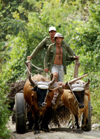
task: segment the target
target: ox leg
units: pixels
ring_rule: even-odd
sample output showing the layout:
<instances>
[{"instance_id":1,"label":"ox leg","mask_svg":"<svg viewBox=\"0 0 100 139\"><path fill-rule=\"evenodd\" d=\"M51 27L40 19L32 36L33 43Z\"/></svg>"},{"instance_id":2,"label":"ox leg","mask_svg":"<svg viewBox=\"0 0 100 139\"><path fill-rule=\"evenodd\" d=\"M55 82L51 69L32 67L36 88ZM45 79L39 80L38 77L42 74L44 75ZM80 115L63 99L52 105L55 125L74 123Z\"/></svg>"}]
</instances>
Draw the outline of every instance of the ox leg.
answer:
<instances>
[{"instance_id":1,"label":"ox leg","mask_svg":"<svg viewBox=\"0 0 100 139\"><path fill-rule=\"evenodd\" d=\"M32 115L32 111L30 109L27 114L27 119L29 123L27 124L28 128L28 129L32 129L34 122L33 116Z\"/></svg>"},{"instance_id":2,"label":"ox leg","mask_svg":"<svg viewBox=\"0 0 100 139\"><path fill-rule=\"evenodd\" d=\"M85 131L90 131L91 129L91 106L89 102L90 107L89 105L88 108L85 109L83 117L83 122L82 129Z\"/></svg>"},{"instance_id":3,"label":"ox leg","mask_svg":"<svg viewBox=\"0 0 100 139\"><path fill-rule=\"evenodd\" d=\"M39 128L39 117L37 113L32 106L32 112L35 125L34 129L34 131L35 129L34 134L39 134L40 133Z\"/></svg>"},{"instance_id":4,"label":"ox leg","mask_svg":"<svg viewBox=\"0 0 100 139\"><path fill-rule=\"evenodd\" d=\"M46 131L44 132L49 132L49 128L48 125L50 122L52 114L52 108L51 107L47 109L43 117L42 118L42 130Z\"/></svg>"},{"instance_id":5,"label":"ox leg","mask_svg":"<svg viewBox=\"0 0 100 139\"><path fill-rule=\"evenodd\" d=\"M88 119L86 119L86 115L84 115L83 118L83 122L82 129L85 130L86 126L87 122L88 124Z\"/></svg>"},{"instance_id":6,"label":"ox leg","mask_svg":"<svg viewBox=\"0 0 100 139\"><path fill-rule=\"evenodd\" d=\"M35 120L35 126L34 130L35 130L34 134L36 134L40 133L39 128L39 120L38 115L36 115Z\"/></svg>"},{"instance_id":7,"label":"ox leg","mask_svg":"<svg viewBox=\"0 0 100 139\"><path fill-rule=\"evenodd\" d=\"M77 129L79 129L78 118L75 114L75 122L77 123L75 123L77 127Z\"/></svg>"},{"instance_id":8,"label":"ox leg","mask_svg":"<svg viewBox=\"0 0 100 139\"><path fill-rule=\"evenodd\" d=\"M79 116L75 115L75 122L77 123L75 123L77 127L77 130L73 130L77 133L82 133L82 131L80 127L79 128L78 117Z\"/></svg>"}]
</instances>

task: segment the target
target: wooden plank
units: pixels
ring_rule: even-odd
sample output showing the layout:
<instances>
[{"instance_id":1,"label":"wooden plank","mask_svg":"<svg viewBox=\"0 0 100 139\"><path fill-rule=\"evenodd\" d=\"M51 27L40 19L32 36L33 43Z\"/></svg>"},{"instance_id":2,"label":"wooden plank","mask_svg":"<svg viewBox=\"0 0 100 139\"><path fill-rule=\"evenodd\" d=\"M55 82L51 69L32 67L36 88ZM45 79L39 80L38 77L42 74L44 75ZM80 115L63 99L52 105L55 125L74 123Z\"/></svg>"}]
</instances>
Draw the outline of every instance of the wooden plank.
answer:
<instances>
[{"instance_id":1,"label":"wooden plank","mask_svg":"<svg viewBox=\"0 0 100 139\"><path fill-rule=\"evenodd\" d=\"M76 59L75 61L74 74L74 78L77 78L78 76L78 71L80 64L79 59Z\"/></svg>"},{"instance_id":2,"label":"wooden plank","mask_svg":"<svg viewBox=\"0 0 100 139\"><path fill-rule=\"evenodd\" d=\"M27 61L29 61L28 66L29 71L31 72L31 67L30 58L27 57ZM27 70L27 79L29 79L29 72Z\"/></svg>"}]
</instances>

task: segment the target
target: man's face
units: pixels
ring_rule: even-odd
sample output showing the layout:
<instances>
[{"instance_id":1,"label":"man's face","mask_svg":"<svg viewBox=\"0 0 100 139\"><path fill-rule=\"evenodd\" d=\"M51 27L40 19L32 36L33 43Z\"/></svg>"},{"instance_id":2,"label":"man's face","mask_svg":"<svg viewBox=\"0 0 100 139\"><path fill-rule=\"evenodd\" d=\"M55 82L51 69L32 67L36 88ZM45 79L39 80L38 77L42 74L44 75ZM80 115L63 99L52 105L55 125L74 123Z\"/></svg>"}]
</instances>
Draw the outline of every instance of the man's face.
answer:
<instances>
[{"instance_id":1,"label":"man's face","mask_svg":"<svg viewBox=\"0 0 100 139\"><path fill-rule=\"evenodd\" d=\"M57 44L61 44L61 43L63 39L62 37L56 37L55 41L56 41Z\"/></svg>"},{"instance_id":2,"label":"man's face","mask_svg":"<svg viewBox=\"0 0 100 139\"><path fill-rule=\"evenodd\" d=\"M53 31L53 30L49 32L50 36L50 38L54 38L54 36L56 33L56 31Z\"/></svg>"}]
</instances>

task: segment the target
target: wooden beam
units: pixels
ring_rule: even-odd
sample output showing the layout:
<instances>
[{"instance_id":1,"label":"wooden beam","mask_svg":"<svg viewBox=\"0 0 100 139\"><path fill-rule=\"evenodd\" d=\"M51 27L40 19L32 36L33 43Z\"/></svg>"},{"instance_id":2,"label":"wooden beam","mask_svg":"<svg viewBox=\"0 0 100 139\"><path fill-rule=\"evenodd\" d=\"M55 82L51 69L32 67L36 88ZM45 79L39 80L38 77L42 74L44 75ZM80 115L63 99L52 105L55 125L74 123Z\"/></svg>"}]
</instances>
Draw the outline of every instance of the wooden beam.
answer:
<instances>
[{"instance_id":1,"label":"wooden beam","mask_svg":"<svg viewBox=\"0 0 100 139\"><path fill-rule=\"evenodd\" d=\"M77 78L78 76L78 70L80 65L79 60L80 59L76 59L75 61L74 74L74 78Z\"/></svg>"},{"instance_id":2,"label":"wooden beam","mask_svg":"<svg viewBox=\"0 0 100 139\"><path fill-rule=\"evenodd\" d=\"M27 57L27 61L29 61L28 66L29 71L31 72L31 67L30 58ZM29 79L29 72L27 70L27 79Z\"/></svg>"}]
</instances>

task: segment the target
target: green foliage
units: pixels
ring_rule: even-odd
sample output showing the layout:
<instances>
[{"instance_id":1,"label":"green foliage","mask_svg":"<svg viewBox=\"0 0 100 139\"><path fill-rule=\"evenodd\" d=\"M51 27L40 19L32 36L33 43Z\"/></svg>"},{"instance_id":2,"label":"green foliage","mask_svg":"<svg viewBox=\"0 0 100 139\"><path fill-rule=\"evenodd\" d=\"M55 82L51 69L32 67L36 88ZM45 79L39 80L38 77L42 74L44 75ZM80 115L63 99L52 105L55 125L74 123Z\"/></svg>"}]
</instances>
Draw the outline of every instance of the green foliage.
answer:
<instances>
[{"instance_id":1,"label":"green foliage","mask_svg":"<svg viewBox=\"0 0 100 139\"><path fill-rule=\"evenodd\" d=\"M100 113L100 109L99 111L100 103L100 84L98 88L94 87L94 88L91 93L92 98L91 96L91 102L93 107L92 114L92 123L99 123L100 125L100 115L99 117ZM99 75L99 80L98 80L100 83L100 77Z\"/></svg>"},{"instance_id":2,"label":"green foliage","mask_svg":"<svg viewBox=\"0 0 100 139\"><path fill-rule=\"evenodd\" d=\"M43 0L39 1L40 0L23 0L25 1L18 0L12 1L14 0L2 0L0 3L0 16L1 20L0 25L0 61L1 75L0 73L2 90L1 93L0 108L3 114L0 118L1 122L6 117L5 123L2 122L2 136L7 137L6 129L4 130L6 124L8 119L7 116L9 113L7 109L7 105L3 106L6 99L7 92L9 92L7 86L11 83L18 80L25 79L27 75L27 73L25 65L26 57L31 54L34 49L44 37L48 36L48 29L50 26L54 26L57 28L57 32L63 33L65 41L72 46L70 47L74 50L75 54L79 56L81 65L79 71L79 76L89 72L89 76L85 79L90 78L91 82L90 86L91 94L91 100L93 107L93 118L96 122L96 116L98 120L100 111L98 108L100 103L100 94L99 96L100 87L99 83L100 75L99 70L100 72L100 4L99 0L87 0L89 1L83 0L46 0L48 1ZM43 68L43 61L45 53L45 49L38 54L36 58L31 61L36 65ZM68 66L67 76L66 74L63 81L67 81L73 78L74 69L74 65L73 63ZM33 68L32 71L34 74L40 72Z\"/></svg>"},{"instance_id":3,"label":"green foliage","mask_svg":"<svg viewBox=\"0 0 100 139\"><path fill-rule=\"evenodd\" d=\"M0 37L1 41L2 39L6 40L6 38L5 38L7 34L12 34L16 35L20 32L19 31L25 32L26 34L25 22L27 21L28 17L27 18L28 14L28 9L27 11L28 7L25 5L27 5L27 1L20 2L22 1L20 0L13 1L11 0L7 2L6 0L2 0L0 5L1 7L0 18L1 16L0 29Z\"/></svg>"},{"instance_id":4,"label":"green foliage","mask_svg":"<svg viewBox=\"0 0 100 139\"><path fill-rule=\"evenodd\" d=\"M22 77L22 73L24 76L25 72L25 66L26 56L26 52L27 48L26 47L27 43L25 42L25 38L23 38L19 36L20 37L15 37L17 38L13 37L9 38L9 40L11 39L12 41L9 41L7 51L9 54L9 59L8 59L6 64L4 64L2 68L3 69L4 77L2 78L5 78L5 83L11 82L17 80L15 79L19 79L19 77Z\"/></svg>"},{"instance_id":5,"label":"green foliage","mask_svg":"<svg viewBox=\"0 0 100 139\"><path fill-rule=\"evenodd\" d=\"M86 56L87 60L88 58L88 61L84 60L87 61L84 63L84 61L81 63L85 64L84 67L85 67L84 71L86 72L91 71L96 71L100 70L100 54L99 56L100 50L100 23L98 21L94 20L96 16L96 20L100 15L99 12L96 13L98 14L91 14L93 17L90 16L89 20L88 22L84 22L84 21L77 25L75 33L76 32L73 37L72 39L73 43L77 49L77 53L85 56L83 59L83 61ZM97 5L93 5L98 8L94 9L98 11L99 8L99 6ZM92 13L93 7L92 5L90 8L90 13Z\"/></svg>"},{"instance_id":6,"label":"green foliage","mask_svg":"<svg viewBox=\"0 0 100 139\"><path fill-rule=\"evenodd\" d=\"M7 99L6 93L7 94L6 92L8 91L8 87L4 85L6 84L2 83L1 82L0 80L0 138L4 139L8 139L10 137L10 133L9 135L10 131L7 129L6 124L8 123L9 117L9 113L10 115L8 108L9 107L6 103L5 105L5 102ZM1 75L0 77L1 79Z\"/></svg>"}]
</instances>

